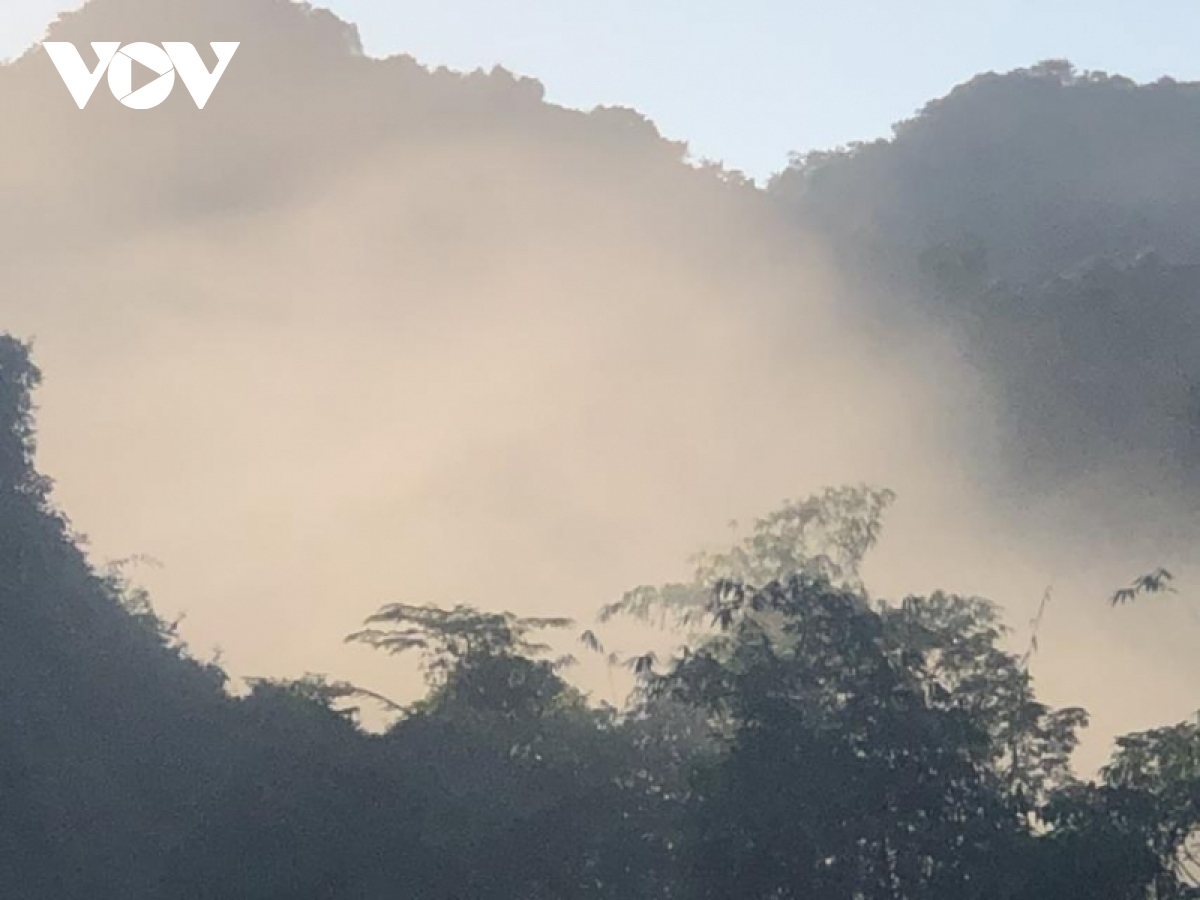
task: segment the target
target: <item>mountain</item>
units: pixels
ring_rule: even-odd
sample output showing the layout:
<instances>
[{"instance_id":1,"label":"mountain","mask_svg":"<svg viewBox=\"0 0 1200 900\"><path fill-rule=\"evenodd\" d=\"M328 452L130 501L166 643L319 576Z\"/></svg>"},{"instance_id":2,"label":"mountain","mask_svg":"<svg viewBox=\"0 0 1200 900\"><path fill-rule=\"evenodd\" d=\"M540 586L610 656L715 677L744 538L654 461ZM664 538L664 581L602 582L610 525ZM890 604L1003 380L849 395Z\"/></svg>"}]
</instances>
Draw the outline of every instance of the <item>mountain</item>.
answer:
<instances>
[{"instance_id":1,"label":"mountain","mask_svg":"<svg viewBox=\"0 0 1200 900\"><path fill-rule=\"evenodd\" d=\"M366 58L350 26L300 4L262 0L95 0L51 27L49 37L84 44L107 37L243 42L203 112L179 89L158 109L126 110L102 86L81 112L41 48L0 69L0 104L21 135L0 150L0 273L7 329L36 340L39 361L53 375L43 392L44 464L57 475L61 498L104 556L150 555L164 566L146 576L169 615L187 611L189 636L204 649L220 644L236 671L304 673L316 655L374 684L395 678L390 666L343 650L336 638L394 592L442 599L496 593L530 613L594 575L578 610L596 606L709 535L736 510L756 511L792 489L868 478L895 485L927 477L925 435L898 437L909 406L927 407L923 373L851 332L817 243L798 241L782 215L755 186L720 170L687 165L686 147L663 139L644 117L628 109L569 110L545 102L541 84L505 73L431 71L408 57ZM630 539L630 519L643 521L652 539ZM241 562L214 569L213 555Z\"/></svg>"},{"instance_id":2,"label":"mountain","mask_svg":"<svg viewBox=\"0 0 1200 900\"><path fill-rule=\"evenodd\" d=\"M1193 397L1200 380L1200 333L1196 330L1200 288L1200 85L1164 80L1144 85L1104 73L1078 72L1066 62L1047 62L1026 70L978 76L897 126L892 139L806 156L773 180L769 193L795 220L822 234L868 297L885 299L874 308L888 316L917 309L950 327L995 398L1007 482L1025 502L1042 492L1070 492L1085 484L1126 483L1143 493L1195 495L1200 419Z\"/></svg>"},{"instance_id":3,"label":"mountain","mask_svg":"<svg viewBox=\"0 0 1200 900\"><path fill-rule=\"evenodd\" d=\"M1178 800L1142 771L1189 729L1127 739L1127 783L1070 784L1065 767L1085 715L1034 700L1028 666L1051 702L1083 700L1101 738L1180 717L1192 708L1196 627L1164 603L1138 619L1098 616L1096 606L1133 568L1191 559L1200 486L1196 86L1080 73L1061 63L978 77L898 126L891 140L805 156L764 190L721 168L698 164L633 109L567 110L547 102L542 85L504 71L433 71L408 57L366 57L353 27L308 5L283 0L93 0L50 28L48 37L83 46L92 40L242 43L213 98L201 113L184 92L136 113L110 97L103 84L85 111L38 47L0 69L0 883L17 899L681 896L674 868L682 846L700 855L712 874L766 873L757 896L779 897L800 866L822 884L996 886L991 849L1034 860L1008 868L1008 897L1093 896L1116 870L1143 896L1147 878L1167 892L1161 804ZM722 524L796 493L868 480L897 490L901 499L868 579L902 598L948 580L965 595L994 595L1040 626L1027 657L1004 652L996 612L981 602L939 593L883 613L865 595L801 581L750 597L820 638L810 659L776 653L755 617L726 608L727 649L682 660L672 673L692 709L645 705L626 721L513 648L539 616L586 618L632 586L679 580L673 564L696 548L728 541ZM449 630L399 635L434 658L428 692L415 668L341 639L384 601ZM364 732L343 709L345 678L409 704L406 720L382 736ZM796 517L762 523L740 550L795 551L770 525L836 526L846 510L785 505ZM1063 827L1034 835L1020 824L1035 793L1066 788L1045 809ZM733 712L739 740L718 760L704 703ZM859 554L878 537L877 521L831 528ZM942 829L948 809L980 842L968 855ZM476 626L501 653L447 651ZM109 569L100 561L146 553L161 569ZM954 704L964 678L986 713L973 720ZM787 817L816 796L845 816ZM584 686L603 688L613 673L601 662L582 667Z\"/></svg>"},{"instance_id":4,"label":"mountain","mask_svg":"<svg viewBox=\"0 0 1200 900\"><path fill-rule=\"evenodd\" d=\"M1143 85L1113 74L1077 71L1067 62L1055 61L1008 73L979 75L895 127L893 138L836 151L811 153L772 180L771 193L840 243L860 243L886 255L911 258L930 247L984 245L992 275L1022 281L1069 272L1100 257L1132 258L1149 249L1179 263L1197 262L1200 250L1193 228L1200 213L1200 166L1194 150L1200 140L1200 85L1163 80Z\"/></svg>"}]
</instances>

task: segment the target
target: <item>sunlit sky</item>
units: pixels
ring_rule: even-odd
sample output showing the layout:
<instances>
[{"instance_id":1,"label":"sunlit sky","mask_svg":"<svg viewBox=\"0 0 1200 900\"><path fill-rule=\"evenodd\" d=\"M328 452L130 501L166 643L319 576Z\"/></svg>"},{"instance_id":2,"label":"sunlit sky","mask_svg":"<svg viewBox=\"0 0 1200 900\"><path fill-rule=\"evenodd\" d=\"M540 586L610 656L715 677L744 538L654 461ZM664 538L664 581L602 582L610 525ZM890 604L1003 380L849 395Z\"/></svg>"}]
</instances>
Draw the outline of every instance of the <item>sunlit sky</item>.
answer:
<instances>
[{"instance_id":1,"label":"sunlit sky","mask_svg":"<svg viewBox=\"0 0 1200 900\"><path fill-rule=\"evenodd\" d=\"M890 125L977 72L1025 66L1046 58L1069 58L1082 68L1108 70L1146 81L1163 75L1200 80L1200 4L1193 0L995 0L847 0L819 3L808 0L329 0L323 4L357 25L371 54L410 53L426 63L469 69L497 64L543 80L553 101L586 109L602 103L633 106L650 115L669 137L689 140L695 156L718 159L761 178L783 166L791 151L823 148L886 134ZM0 0L0 57L11 57L39 38L47 21L79 0Z\"/></svg>"}]
</instances>

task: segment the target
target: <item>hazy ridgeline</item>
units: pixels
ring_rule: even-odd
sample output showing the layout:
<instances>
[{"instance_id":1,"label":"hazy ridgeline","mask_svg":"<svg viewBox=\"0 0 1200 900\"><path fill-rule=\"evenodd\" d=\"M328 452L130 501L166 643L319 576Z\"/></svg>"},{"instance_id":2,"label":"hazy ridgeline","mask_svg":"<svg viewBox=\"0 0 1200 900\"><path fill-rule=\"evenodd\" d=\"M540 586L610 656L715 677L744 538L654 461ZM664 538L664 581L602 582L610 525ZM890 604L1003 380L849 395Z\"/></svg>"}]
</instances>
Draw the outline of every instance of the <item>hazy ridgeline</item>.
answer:
<instances>
[{"instance_id":1,"label":"hazy ridgeline","mask_svg":"<svg viewBox=\"0 0 1200 900\"><path fill-rule=\"evenodd\" d=\"M429 73L409 59L365 60L346 26L286 4L93 4L55 28L81 44L98 33L246 35L212 105L199 115L182 92L161 109L132 117L101 90L83 113L69 103L49 61L36 51L4 72L1 89L19 105L22 138L7 145L6 287L8 327L36 339L37 358L50 377L41 396L43 464L60 481L59 497L102 556L150 555L164 567L143 572L164 611L187 610L186 634L201 648L219 643L235 672L300 674L312 668L362 676L395 690L393 669L340 647L340 636L386 599L473 603L584 616L633 585L677 573L696 546L727 538L726 523L827 485L870 480L903 492L910 515L953 515L973 474L954 450L958 426L944 411L977 405L960 376L943 378L955 350L935 333L863 335L817 243L796 235L765 195L735 178L686 166L686 148L666 142L633 111L572 112L543 104L539 85L504 75Z\"/></svg>"},{"instance_id":2,"label":"hazy ridgeline","mask_svg":"<svg viewBox=\"0 0 1200 900\"><path fill-rule=\"evenodd\" d=\"M894 597L941 587L1001 602L1021 651L1043 590L1055 587L1033 664L1042 693L1055 703L1087 706L1095 722L1082 767L1104 761L1113 735L1180 719L1195 707L1197 615L1185 587L1136 611L1108 612L1105 597L1141 571L1191 564L1200 453L1200 340L1194 308L1200 283L1200 87L1080 75L1059 64L975 80L897 128L894 140L805 158L761 189L728 172L690 165L686 152L633 110L570 111L544 103L540 84L506 74L431 72L410 58L367 59L352 27L324 13L276 0L96 0L51 27L54 40L241 40L242 48L203 114L181 90L159 110L131 113L100 89L80 112L40 49L0 69L0 104L8 128L0 148L0 328L32 340L41 369L39 467L56 478L55 499L90 538L94 562L143 553L162 564L134 572L201 657L220 646L229 673L289 677L320 670L406 701L420 694L413 668L341 640L383 602L458 604L585 620L631 587L686 577L689 553L730 543L726 526L828 485L870 482L900 495L864 573L871 590ZM577 679L606 692L604 666L588 664Z\"/></svg>"}]
</instances>

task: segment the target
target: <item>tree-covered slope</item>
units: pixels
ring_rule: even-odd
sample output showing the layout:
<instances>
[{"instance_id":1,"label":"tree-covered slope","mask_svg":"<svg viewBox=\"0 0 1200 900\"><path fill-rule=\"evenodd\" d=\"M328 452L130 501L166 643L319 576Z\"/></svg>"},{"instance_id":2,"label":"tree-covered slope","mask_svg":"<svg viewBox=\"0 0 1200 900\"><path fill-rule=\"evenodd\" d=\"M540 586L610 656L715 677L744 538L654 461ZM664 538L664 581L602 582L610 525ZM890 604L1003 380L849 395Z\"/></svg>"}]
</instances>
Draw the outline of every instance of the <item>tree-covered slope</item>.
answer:
<instances>
[{"instance_id":1,"label":"tree-covered slope","mask_svg":"<svg viewBox=\"0 0 1200 900\"><path fill-rule=\"evenodd\" d=\"M905 251L910 255L940 244L985 246L995 276L1021 279L1067 272L1100 256L1122 255L1127 259L1150 248L1177 262L1200 261L1196 224L1200 218L1200 86L1166 79L1145 86L1116 75L1078 72L1065 62L1052 62L1009 73L979 75L896 126L891 139L805 156L774 179L771 192L840 241L861 241L885 251Z\"/></svg>"},{"instance_id":2,"label":"tree-covered slope","mask_svg":"<svg viewBox=\"0 0 1200 900\"><path fill-rule=\"evenodd\" d=\"M1066 63L1054 62L1011 73L980 75L898 125L890 139L805 157L774 179L769 192L796 219L821 232L874 310L895 317L897 308L948 326L994 396L1008 484L1019 494L1067 490L1080 481L1123 483L1164 494L1195 491L1198 415L1193 396L1200 379L1200 277L1200 86L1165 80L1145 85L1100 73L1079 73Z\"/></svg>"},{"instance_id":3,"label":"tree-covered slope","mask_svg":"<svg viewBox=\"0 0 1200 900\"><path fill-rule=\"evenodd\" d=\"M1086 784L1073 779L1068 762L1088 715L1038 701L1026 657L1005 649L997 609L986 601L944 593L880 603L860 587L858 568L878 537L890 494L850 488L784 506L727 553L702 559L695 584L640 589L613 612L676 613L691 624L683 651L668 658L634 657L639 686L622 711L596 704L566 680L569 664L542 635L572 627L569 620L400 604L386 606L350 639L388 652L422 656L429 690L381 734L365 733L343 707L356 690L321 679L254 682L245 696L229 696L219 667L195 663L137 597L92 570L33 468L30 392L39 379L24 346L6 337L0 344L0 870L8 895L23 900L220 900L321 900L325 898L475 900L611 898L819 900L1125 900L1186 898L1186 840L1196 830L1193 771L1178 768L1195 738L1187 727L1126 738L1103 782Z\"/></svg>"}]
</instances>

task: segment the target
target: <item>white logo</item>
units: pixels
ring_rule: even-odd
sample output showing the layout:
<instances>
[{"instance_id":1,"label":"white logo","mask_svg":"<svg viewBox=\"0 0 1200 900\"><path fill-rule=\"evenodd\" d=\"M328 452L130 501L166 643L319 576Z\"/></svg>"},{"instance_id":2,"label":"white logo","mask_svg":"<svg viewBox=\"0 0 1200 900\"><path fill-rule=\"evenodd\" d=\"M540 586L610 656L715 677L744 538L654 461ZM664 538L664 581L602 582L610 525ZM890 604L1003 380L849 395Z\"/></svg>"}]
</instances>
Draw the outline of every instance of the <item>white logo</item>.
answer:
<instances>
[{"instance_id":1,"label":"white logo","mask_svg":"<svg viewBox=\"0 0 1200 900\"><path fill-rule=\"evenodd\" d=\"M94 70L89 70L73 43L46 41L43 45L79 108L85 108L105 72L113 95L126 107L142 110L158 107L173 91L177 72L199 109L203 109L240 44L236 42L214 42L210 44L219 61L210 73L195 46L182 42L165 42L161 45L139 42L121 46L119 42L91 42L99 61ZM148 69L157 77L134 91L133 85L134 62Z\"/></svg>"}]
</instances>

